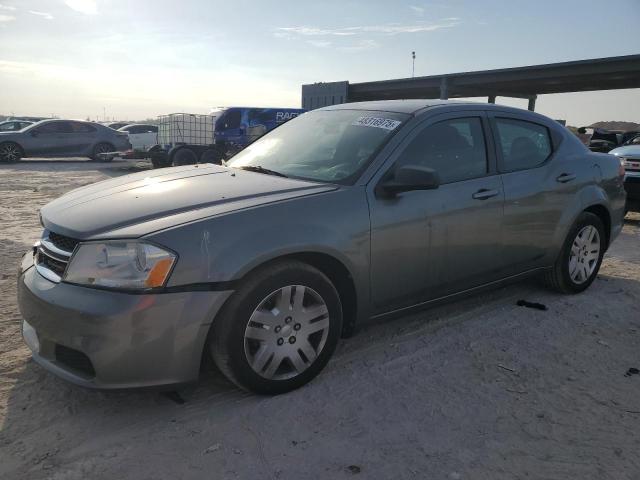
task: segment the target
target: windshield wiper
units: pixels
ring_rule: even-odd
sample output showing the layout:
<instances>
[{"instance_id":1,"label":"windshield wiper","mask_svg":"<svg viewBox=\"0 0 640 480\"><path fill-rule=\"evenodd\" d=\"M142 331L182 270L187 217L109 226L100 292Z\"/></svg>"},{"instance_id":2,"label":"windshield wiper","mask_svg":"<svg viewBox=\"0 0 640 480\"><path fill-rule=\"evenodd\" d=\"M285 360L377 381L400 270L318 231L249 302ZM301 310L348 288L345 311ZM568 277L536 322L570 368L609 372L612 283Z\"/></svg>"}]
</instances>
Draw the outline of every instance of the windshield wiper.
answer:
<instances>
[{"instance_id":1,"label":"windshield wiper","mask_svg":"<svg viewBox=\"0 0 640 480\"><path fill-rule=\"evenodd\" d=\"M259 165L247 165L238 167L237 168L244 170L276 176L283 177L287 178L287 175L284 174L276 171L265 168Z\"/></svg>"}]
</instances>

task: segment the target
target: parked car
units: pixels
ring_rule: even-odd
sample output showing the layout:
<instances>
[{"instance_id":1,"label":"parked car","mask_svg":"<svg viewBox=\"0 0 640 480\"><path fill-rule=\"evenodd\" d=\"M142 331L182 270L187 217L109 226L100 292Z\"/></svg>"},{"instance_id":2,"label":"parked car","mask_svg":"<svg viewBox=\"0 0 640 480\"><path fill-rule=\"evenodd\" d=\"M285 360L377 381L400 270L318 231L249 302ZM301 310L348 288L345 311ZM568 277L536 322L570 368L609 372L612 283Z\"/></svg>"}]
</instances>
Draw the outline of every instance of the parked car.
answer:
<instances>
[{"instance_id":1,"label":"parked car","mask_svg":"<svg viewBox=\"0 0 640 480\"><path fill-rule=\"evenodd\" d=\"M89 122L70 120L46 120L31 125L17 132L0 132L0 162L15 162L25 157L42 156L50 157L73 156L85 156L97 160L101 154L118 150L125 150L131 148L126 132L118 132L99 124Z\"/></svg>"},{"instance_id":2,"label":"parked car","mask_svg":"<svg viewBox=\"0 0 640 480\"><path fill-rule=\"evenodd\" d=\"M19 131L35 122L20 120L10 120L6 121L0 122L0 132L5 131Z\"/></svg>"},{"instance_id":3,"label":"parked car","mask_svg":"<svg viewBox=\"0 0 640 480\"><path fill-rule=\"evenodd\" d=\"M596 277L603 255L622 228L625 199L622 165L614 156L589 152L574 135L555 121L532 112L489 104L407 100L353 103L328 107L307 113L266 134L222 166L208 164L137 173L77 189L44 206L40 213L44 229L41 240L23 257L18 290L24 338L36 362L67 380L93 388L161 387L197 380L203 354L210 354L222 372L240 387L256 392L274 394L300 387L318 374L328 362L341 336L352 334L356 325L370 318L380 319L533 275L542 275L552 289L569 294L585 291Z\"/></svg>"},{"instance_id":4,"label":"parked car","mask_svg":"<svg viewBox=\"0 0 640 480\"><path fill-rule=\"evenodd\" d=\"M206 115L175 113L159 117L158 146L153 149L151 157L154 167L178 166L199 163L221 163L272 129L305 112L304 109L243 107L221 107L212 110Z\"/></svg>"},{"instance_id":5,"label":"parked car","mask_svg":"<svg viewBox=\"0 0 640 480\"><path fill-rule=\"evenodd\" d=\"M620 159L625 169L625 178L624 183L627 196L627 210L634 211L640 211L640 134L626 141L624 146L611 150L609 153Z\"/></svg>"},{"instance_id":6,"label":"parked car","mask_svg":"<svg viewBox=\"0 0 640 480\"><path fill-rule=\"evenodd\" d=\"M582 142L592 151L596 152L607 153L613 149L627 144L640 135L639 131L629 131L607 130L599 128L587 127L582 127L578 129L577 133Z\"/></svg>"},{"instance_id":7,"label":"parked car","mask_svg":"<svg viewBox=\"0 0 640 480\"><path fill-rule=\"evenodd\" d=\"M134 151L141 152L147 152L152 147L158 143L158 128L156 125L142 124L132 124L119 128L118 130L127 133L131 144Z\"/></svg>"}]
</instances>

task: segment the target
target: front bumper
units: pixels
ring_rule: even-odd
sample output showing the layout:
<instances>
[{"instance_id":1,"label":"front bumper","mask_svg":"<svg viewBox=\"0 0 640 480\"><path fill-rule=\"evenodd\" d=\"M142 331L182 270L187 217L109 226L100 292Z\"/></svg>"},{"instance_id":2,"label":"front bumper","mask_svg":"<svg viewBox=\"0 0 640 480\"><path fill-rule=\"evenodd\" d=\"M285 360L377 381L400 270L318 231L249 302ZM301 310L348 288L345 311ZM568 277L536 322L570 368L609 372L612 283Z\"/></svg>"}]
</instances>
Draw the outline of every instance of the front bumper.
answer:
<instances>
[{"instance_id":1,"label":"front bumper","mask_svg":"<svg viewBox=\"0 0 640 480\"><path fill-rule=\"evenodd\" d=\"M634 172L627 172L625 175L624 184L625 190L627 194L627 209L636 211L640 211L640 172L632 171Z\"/></svg>"},{"instance_id":2,"label":"front bumper","mask_svg":"<svg viewBox=\"0 0 640 480\"><path fill-rule=\"evenodd\" d=\"M158 387L197 381L204 347L211 322L231 292L215 292L211 291L147 294L129 294L51 282L40 275L29 263L29 253L23 260L21 273L18 280L18 303L24 320L23 333L25 341L32 351L34 360L48 370L73 383L92 388L107 389Z\"/></svg>"}]
</instances>

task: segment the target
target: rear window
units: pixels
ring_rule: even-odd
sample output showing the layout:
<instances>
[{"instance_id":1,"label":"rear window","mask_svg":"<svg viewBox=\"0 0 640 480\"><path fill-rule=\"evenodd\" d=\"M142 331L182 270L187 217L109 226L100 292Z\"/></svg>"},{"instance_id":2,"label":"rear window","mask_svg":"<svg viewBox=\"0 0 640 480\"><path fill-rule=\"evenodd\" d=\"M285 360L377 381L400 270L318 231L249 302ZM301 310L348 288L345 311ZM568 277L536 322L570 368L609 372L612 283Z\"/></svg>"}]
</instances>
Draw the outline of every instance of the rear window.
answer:
<instances>
[{"instance_id":1,"label":"rear window","mask_svg":"<svg viewBox=\"0 0 640 480\"><path fill-rule=\"evenodd\" d=\"M536 123L508 118L496 118L495 121L499 146L501 150L503 162L503 168L507 171L521 170L537 167L546 161L552 153L551 140L549 130L544 126Z\"/></svg>"}]
</instances>

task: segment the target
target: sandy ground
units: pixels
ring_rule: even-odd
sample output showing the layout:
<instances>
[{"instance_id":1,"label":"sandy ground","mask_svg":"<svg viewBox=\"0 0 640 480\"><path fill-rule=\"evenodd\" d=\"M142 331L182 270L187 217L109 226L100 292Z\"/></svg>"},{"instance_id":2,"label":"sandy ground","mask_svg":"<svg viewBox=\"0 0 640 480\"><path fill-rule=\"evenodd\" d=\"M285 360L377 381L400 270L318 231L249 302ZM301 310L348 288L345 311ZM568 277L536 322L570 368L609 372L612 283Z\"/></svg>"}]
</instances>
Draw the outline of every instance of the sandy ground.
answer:
<instances>
[{"instance_id":1,"label":"sandy ground","mask_svg":"<svg viewBox=\"0 0 640 480\"><path fill-rule=\"evenodd\" d=\"M597 281L584 295L563 296L548 292L535 282L522 283L389 322L366 326L339 346L338 352L320 377L301 390L279 397L256 397L237 390L210 366L203 371L199 385L179 391L183 404L161 393L105 393L88 391L64 383L33 363L20 337L15 285L18 259L40 232L37 208L69 189L139 168L130 163L30 162L0 168L0 459L0 479L106 479L123 478L142 479L337 479L354 477L372 479L640 479L640 375L624 376L630 367L640 367L640 215L629 215L624 231L608 253ZM548 312L515 306L518 298L547 304Z\"/></svg>"}]
</instances>

